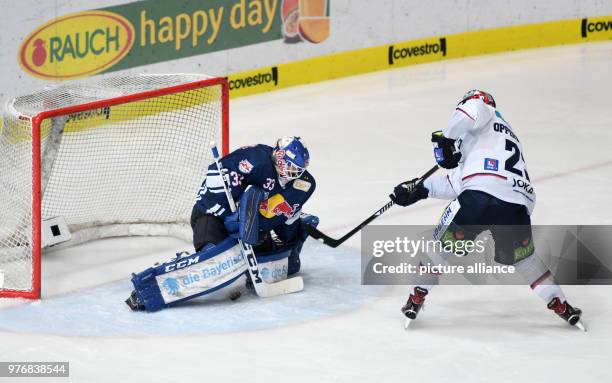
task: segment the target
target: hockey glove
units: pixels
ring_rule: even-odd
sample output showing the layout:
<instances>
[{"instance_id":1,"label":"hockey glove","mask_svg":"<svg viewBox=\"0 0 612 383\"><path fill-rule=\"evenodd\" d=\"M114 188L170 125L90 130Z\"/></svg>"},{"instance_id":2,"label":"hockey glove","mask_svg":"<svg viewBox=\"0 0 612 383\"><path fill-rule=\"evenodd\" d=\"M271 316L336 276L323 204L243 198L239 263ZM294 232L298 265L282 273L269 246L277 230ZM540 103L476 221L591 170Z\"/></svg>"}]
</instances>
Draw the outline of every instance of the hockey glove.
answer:
<instances>
[{"instance_id":1,"label":"hockey glove","mask_svg":"<svg viewBox=\"0 0 612 383\"><path fill-rule=\"evenodd\" d=\"M431 142L432 141L434 148L434 155L437 163L440 166L447 169L453 169L457 166L462 156L456 144L456 140L444 137L443 132L441 131L432 132Z\"/></svg>"},{"instance_id":2,"label":"hockey glove","mask_svg":"<svg viewBox=\"0 0 612 383\"><path fill-rule=\"evenodd\" d=\"M239 213L240 212L236 211L225 218L224 223L224 225L227 231L230 236L237 239L239 235Z\"/></svg>"},{"instance_id":3,"label":"hockey glove","mask_svg":"<svg viewBox=\"0 0 612 383\"><path fill-rule=\"evenodd\" d=\"M409 181L404 182L396 186L393 193L389 195L391 199L395 204L406 207L420 200L427 198L429 193L428 189L423 186L422 183L418 183L418 179L416 178Z\"/></svg>"},{"instance_id":4,"label":"hockey glove","mask_svg":"<svg viewBox=\"0 0 612 383\"><path fill-rule=\"evenodd\" d=\"M288 259L288 275L292 275L296 273L300 270L301 265L301 261L299 256L301 252L303 245L307 238L308 234L305 229L305 226L317 227L319 223L319 219L317 216L306 214L301 214L299 222L300 229L298 235L297 240L292 249L291 254Z\"/></svg>"},{"instance_id":5,"label":"hockey glove","mask_svg":"<svg viewBox=\"0 0 612 383\"><path fill-rule=\"evenodd\" d=\"M306 214L305 213L300 216L300 230L298 236L301 241L305 241L307 239L308 235L307 230L306 232L305 226L311 226L316 228L318 226L319 222L319 217L314 215Z\"/></svg>"}]
</instances>

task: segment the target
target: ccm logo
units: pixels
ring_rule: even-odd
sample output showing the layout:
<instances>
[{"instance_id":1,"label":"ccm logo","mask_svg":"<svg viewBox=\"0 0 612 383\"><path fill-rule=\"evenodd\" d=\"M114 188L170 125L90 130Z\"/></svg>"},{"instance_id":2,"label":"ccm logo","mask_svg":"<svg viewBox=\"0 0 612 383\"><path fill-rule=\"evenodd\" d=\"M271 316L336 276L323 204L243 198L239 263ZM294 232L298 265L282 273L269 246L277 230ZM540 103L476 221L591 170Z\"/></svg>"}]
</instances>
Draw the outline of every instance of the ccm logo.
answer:
<instances>
[{"instance_id":1,"label":"ccm logo","mask_svg":"<svg viewBox=\"0 0 612 383\"><path fill-rule=\"evenodd\" d=\"M179 261L174 264L168 265L165 268L165 272L169 272L180 269L198 263L199 259L199 256L196 256L196 257L184 259Z\"/></svg>"},{"instance_id":2,"label":"ccm logo","mask_svg":"<svg viewBox=\"0 0 612 383\"><path fill-rule=\"evenodd\" d=\"M250 269L251 269L252 273L255 278L255 282L254 280L253 283L261 283L262 281L261 277L259 275L259 270L257 266L257 262L253 252L250 252L247 257Z\"/></svg>"}]
</instances>

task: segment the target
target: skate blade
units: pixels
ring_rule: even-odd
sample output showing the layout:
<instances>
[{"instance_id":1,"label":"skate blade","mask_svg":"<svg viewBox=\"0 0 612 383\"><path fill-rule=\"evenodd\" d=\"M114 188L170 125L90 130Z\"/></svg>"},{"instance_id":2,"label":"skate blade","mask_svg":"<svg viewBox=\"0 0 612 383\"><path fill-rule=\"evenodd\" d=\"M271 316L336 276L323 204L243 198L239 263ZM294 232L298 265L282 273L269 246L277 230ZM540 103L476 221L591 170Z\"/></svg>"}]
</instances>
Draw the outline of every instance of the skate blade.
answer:
<instances>
[{"instance_id":1,"label":"skate blade","mask_svg":"<svg viewBox=\"0 0 612 383\"><path fill-rule=\"evenodd\" d=\"M410 325L412 321L412 319L408 318L407 318L404 325L404 329L407 330Z\"/></svg>"},{"instance_id":2,"label":"skate blade","mask_svg":"<svg viewBox=\"0 0 612 383\"><path fill-rule=\"evenodd\" d=\"M575 327L579 328L581 331L586 332L587 332L587 329L584 324L580 319L577 323L576 321Z\"/></svg>"}]
</instances>

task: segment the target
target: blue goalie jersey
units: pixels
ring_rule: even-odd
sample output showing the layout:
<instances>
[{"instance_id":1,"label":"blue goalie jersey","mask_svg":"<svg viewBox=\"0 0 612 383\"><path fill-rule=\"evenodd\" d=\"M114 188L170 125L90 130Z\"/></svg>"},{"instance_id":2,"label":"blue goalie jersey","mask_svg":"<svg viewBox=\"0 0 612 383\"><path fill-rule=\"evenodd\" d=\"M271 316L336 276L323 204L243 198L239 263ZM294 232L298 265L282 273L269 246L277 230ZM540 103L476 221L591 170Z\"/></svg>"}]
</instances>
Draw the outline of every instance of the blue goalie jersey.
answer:
<instances>
[{"instance_id":1,"label":"blue goalie jersey","mask_svg":"<svg viewBox=\"0 0 612 383\"><path fill-rule=\"evenodd\" d=\"M234 200L239 201L242 194L248 186L252 185L264 189L268 194L268 198L261 203L259 210L261 216L259 221L260 229L268 231L274 229L283 224L292 225L299 217L302 206L310 197L316 188L315 180L309 172L305 171L300 178L290 181L284 187L280 184L273 160L273 148L268 145L258 145L239 148L221 159L221 164L227 175ZM231 212L223 187L223 181L214 163L209 166L206 177L199 191L196 201L196 206L202 211L220 218L225 219Z\"/></svg>"}]
</instances>

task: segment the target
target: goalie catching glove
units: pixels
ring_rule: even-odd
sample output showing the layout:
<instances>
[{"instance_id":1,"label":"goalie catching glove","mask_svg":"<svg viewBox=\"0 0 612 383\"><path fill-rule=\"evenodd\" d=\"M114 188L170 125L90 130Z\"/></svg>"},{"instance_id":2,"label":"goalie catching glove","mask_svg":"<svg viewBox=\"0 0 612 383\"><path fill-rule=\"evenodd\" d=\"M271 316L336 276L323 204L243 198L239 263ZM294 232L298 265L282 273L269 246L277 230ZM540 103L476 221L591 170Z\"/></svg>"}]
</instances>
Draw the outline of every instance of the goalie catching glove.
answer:
<instances>
[{"instance_id":1,"label":"goalie catching glove","mask_svg":"<svg viewBox=\"0 0 612 383\"><path fill-rule=\"evenodd\" d=\"M411 205L420 200L427 198L429 193L428 189L424 187L422 183L419 183L419 179L416 178L409 181L404 182L396 186L393 193L389 195L392 201L396 204L405 207Z\"/></svg>"}]
</instances>

